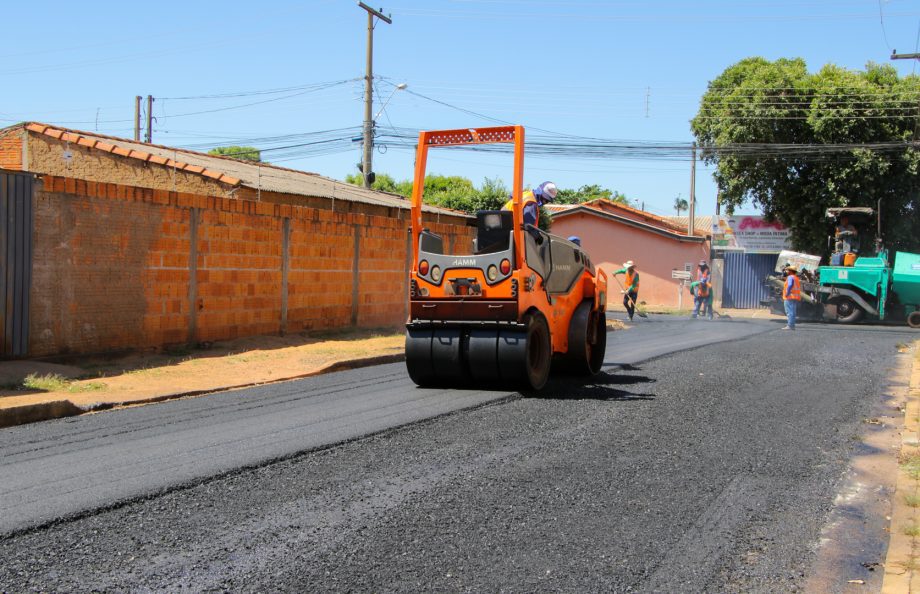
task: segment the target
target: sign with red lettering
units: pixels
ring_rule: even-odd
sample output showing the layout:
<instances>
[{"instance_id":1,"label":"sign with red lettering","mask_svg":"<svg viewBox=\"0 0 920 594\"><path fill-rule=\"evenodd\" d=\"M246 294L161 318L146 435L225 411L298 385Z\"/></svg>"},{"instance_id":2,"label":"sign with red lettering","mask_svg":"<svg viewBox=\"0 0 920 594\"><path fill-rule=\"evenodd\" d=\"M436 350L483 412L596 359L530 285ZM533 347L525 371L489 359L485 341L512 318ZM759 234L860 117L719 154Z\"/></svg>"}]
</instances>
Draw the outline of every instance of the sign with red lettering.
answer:
<instances>
[{"instance_id":1,"label":"sign with red lettering","mask_svg":"<svg viewBox=\"0 0 920 594\"><path fill-rule=\"evenodd\" d=\"M788 230L779 221L769 222L760 216L743 216L718 217L713 224L713 247L722 249L739 250L749 253L777 253L781 251L791 249Z\"/></svg>"}]
</instances>

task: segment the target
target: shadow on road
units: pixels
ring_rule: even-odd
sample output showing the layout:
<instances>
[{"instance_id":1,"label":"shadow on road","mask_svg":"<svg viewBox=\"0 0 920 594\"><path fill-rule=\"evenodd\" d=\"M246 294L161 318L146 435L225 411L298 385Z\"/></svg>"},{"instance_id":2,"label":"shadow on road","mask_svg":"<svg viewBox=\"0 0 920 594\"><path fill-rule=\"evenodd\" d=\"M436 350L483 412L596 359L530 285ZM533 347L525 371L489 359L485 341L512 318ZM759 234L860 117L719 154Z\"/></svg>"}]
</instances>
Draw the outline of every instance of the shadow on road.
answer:
<instances>
[{"instance_id":1,"label":"shadow on road","mask_svg":"<svg viewBox=\"0 0 920 594\"><path fill-rule=\"evenodd\" d=\"M603 371L590 378L558 377L552 379L540 393L528 394L528 397L543 399L576 400L627 401L647 401L656 399L654 394L638 394L616 387L656 382L647 376L635 375L618 375L607 371ZM630 365L620 368L624 370L636 371L640 369Z\"/></svg>"}]
</instances>

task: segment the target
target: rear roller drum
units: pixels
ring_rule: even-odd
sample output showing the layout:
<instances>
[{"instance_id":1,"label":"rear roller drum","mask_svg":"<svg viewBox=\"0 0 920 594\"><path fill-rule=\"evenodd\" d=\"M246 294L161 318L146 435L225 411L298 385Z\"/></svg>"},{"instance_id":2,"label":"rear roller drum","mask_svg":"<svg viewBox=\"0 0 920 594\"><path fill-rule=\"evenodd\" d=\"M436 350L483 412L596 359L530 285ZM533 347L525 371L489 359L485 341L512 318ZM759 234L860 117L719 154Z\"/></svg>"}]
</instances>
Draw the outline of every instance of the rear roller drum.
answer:
<instances>
[{"instance_id":1,"label":"rear roller drum","mask_svg":"<svg viewBox=\"0 0 920 594\"><path fill-rule=\"evenodd\" d=\"M528 314L524 321L527 328L523 331L501 331L498 340L498 364L502 381L512 383L528 389L538 390L544 386L549 376L552 352L551 340L546 320L540 314Z\"/></svg>"},{"instance_id":2,"label":"rear roller drum","mask_svg":"<svg viewBox=\"0 0 920 594\"><path fill-rule=\"evenodd\" d=\"M570 322L568 334L568 353L560 360L565 362L565 368L572 373L580 375L593 375L599 372L603 363L606 349L606 319L603 312L594 312L592 301L583 301L576 309Z\"/></svg>"}]
</instances>

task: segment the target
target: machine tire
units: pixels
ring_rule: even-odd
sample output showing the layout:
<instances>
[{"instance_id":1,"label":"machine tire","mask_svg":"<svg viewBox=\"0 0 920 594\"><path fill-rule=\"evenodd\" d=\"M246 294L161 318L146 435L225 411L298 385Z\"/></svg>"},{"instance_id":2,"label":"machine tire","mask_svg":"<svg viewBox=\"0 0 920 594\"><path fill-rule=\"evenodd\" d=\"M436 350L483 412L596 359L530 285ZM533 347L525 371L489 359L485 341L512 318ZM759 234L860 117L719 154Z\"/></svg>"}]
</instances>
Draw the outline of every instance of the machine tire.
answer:
<instances>
[{"instance_id":1,"label":"machine tire","mask_svg":"<svg viewBox=\"0 0 920 594\"><path fill-rule=\"evenodd\" d=\"M865 313L863 309L852 299L845 296L835 298L832 302L837 305L837 314L836 321L840 323L851 324L856 323L862 319Z\"/></svg>"},{"instance_id":2,"label":"machine tire","mask_svg":"<svg viewBox=\"0 0 920 594\"><path fill-rule=\"evenodd\" d=\"M568 352L560 360L566 371L578 375L593 375L599 372L603 363L606 349L606 319L602 312L594 312L594 306L592 301L584 300L576 309L570 322L568 333ZM593 332L595 341L592 345L590 339Z\"/></svg>"},{"instance_id":3,"label":"machine tire","mask_svg":"<svg viewBox=\"0 0 920 594\"><path fill-rule=\"evenodd\" d=\"M552 346L548 325L543 315L537 314L527 314L524 319L525 329L521 331L501 331L498 341L498 364L502 381L525 389L540 390L548 380L552 357Z\"/></svg>"},{"instance_id":4,"label":"machine tire","mask_svg":"<svg viewBox=\"0 0 920 594\"><path fill-rule=\"evenodd\" d=\"M912 328L920 328L920 311L915 311L910 313L907 317L907 321L908 325Z\"/></svg>"}]
</instances>

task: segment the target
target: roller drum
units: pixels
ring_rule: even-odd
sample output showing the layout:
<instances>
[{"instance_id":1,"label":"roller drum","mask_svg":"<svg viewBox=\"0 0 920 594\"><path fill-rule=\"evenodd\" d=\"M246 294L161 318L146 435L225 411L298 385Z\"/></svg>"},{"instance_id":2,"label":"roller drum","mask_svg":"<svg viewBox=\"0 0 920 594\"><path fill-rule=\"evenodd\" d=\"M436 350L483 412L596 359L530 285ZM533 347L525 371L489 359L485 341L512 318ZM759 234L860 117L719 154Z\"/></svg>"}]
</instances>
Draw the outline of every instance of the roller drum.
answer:
<instances>
[{"instance_id":1,"label":"roller drum","mask_svg":"<svg viewBox=\"0 0 920 594\"><path fill-rule=\"evenodd\" d=\"M593 302L584 300L576 309L570 321L568 333L568 351L560 360L566 370L576 375L593 375L599 372L603 363L606 349L606 320L603 313L593 311Z\"/></svg>"},{"instance_id":2,"label":"roller drum","mask_svg":"<svg viewBox=\"0 0 920 594\"><path fill-rule=\"evenodd\" d=\"M436 381L442 385L454 385L463 383L467 379L462 356L462 331L458 328L433 329L431 344L431 359Z\"/></svg>"},{"instance_id":3,"label":"roller drum","mask_svg":"<svg viewBox=\"0 0 920 594\"><path fill-rule=\"evenodd\" d=\"M499 356L498 351L499 333L498 329L474 329L469 332L469 338L466 351L469 371L472 379L478 382L497 382L501 380L501 376L499 368Z\"/></svg>"},{"instance_id":4,"label":"roller drum","mask_svg":"<svg viewBox=\"0 0 920 594\"><path fill-rule=\"evenodd\" d=\"M526 330L522 331L502 330L499 335L498 346L498 363L502 381L536 390L544 386L548 378L551 364L552 348L548 325L541 315L531 315L526 318Z\"/></svg>"},{"instance_id":5,"label":"roller drum","mask_svg":"<svg viewBox=\"0 0 920 594\"><path fill-rule=\"evenodd\" d=\"M406 364L409 375L413 382L421 386L430 385L434 382L436 377L432 361L432 342L433 330L422 328L408 328L406 334Z\"/></svg>"}]
</instances>

